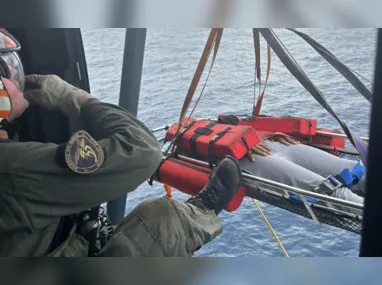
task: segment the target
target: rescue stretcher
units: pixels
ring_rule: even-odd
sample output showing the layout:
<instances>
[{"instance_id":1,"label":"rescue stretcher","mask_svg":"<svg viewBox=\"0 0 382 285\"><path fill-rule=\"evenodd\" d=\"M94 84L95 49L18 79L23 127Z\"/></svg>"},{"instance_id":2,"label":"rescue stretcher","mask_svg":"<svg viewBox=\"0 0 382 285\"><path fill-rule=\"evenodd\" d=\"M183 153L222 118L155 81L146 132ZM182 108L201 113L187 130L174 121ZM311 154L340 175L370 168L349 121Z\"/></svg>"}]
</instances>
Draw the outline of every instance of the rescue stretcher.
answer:
<instances>
[{"instance_id":1,"label":"rescue stretcher","mask_svg":"<svg viewBox=\"0 0 382 285\"><path fill-rule=\"evenodd\" d=\"M237 126L250 126L258 131L279 132L294 136L307 145L321 149L337 156L349 156L354 159L359 160L366 166L367 152L367 138L362 138L355 134L330 106L324 95L314 84L305 73L272 29L261 29L253 28L253 34L255 57L255 91L258 80L259 88L259 97L254 96L252 115L234 116L238 119ZM233 211L239 207L245 196L249 197L313 220L320 223L329 225L359 234L361 233L363 214L363 205L335 198L331 196L301 189L245 173L243 173L243 183L238 193L226 208L227 211ZM175 149L165 147L166 142L172 139L169 135L169 131L173 125L161 127L153 130L157 135L161 130L167 133L156 138L163 143L164 160L161 165L165 170L163 174L158 170L153 179L192 195L201 190L216 161L214 161L208 141L216 142L210 138L202 138L203 142L196 153L198 146L194 143L200 135L213 136L225 133L225 129L210 133L207 129L215 127L207 124L203 126L199 133L187 138L188 142L177 141L178 145ZM307 118L285 117L271 117L262 115L260 111L270 73L272 51L274 52L289 71L329 114L335 118L341 127L343 132L334 130L318 128L316 120ZM218 52L224 30L220 28L212 28L183 104L177 124L181 124L186 117L192 116L203 94L213 67ZM372 94L351 69L341 62L329 51L316 41L305 34L293 29L287 29L300 37L313 48L345 78L367 101L371 102ZM261 77L260 35L264 38L267 44L267 65L264 86ZM203 72L210 57L212 57L210 67L203 87L189 115L188 111ZM242 144L238 144L240 151L235 148L228 147L223 152L216 147L214 154L232 154L232 149L236 150L233 154L240 155L251 147L247 144L256 142L245 137L244 148ZM191 173L197 171L199 176L189 179L187 174L183 174L180 170ZM171 144L182 134L179 127L174 133L175 137ZM348 139L355 149L345 148L345 139ZM217 118L208 118L213 121L224 119L224 115ZM180 154L177 150L179 146L187 152Z\"/></svg>"},{"instance_id":2,"label":"rescue stretcher","mask_svg":"<svg viewBox=\"0 0 382 285\"><path fill-rule=\"evenodd\" d=\"M322 224L325 224L346 230L361 235L363 212L363 205L343 200L326 195L294 187L274 181L255 176L242 170L243 176L243 182L236 196L232 200L225 210L230 212L239 208L244 198L249 197L290 212L297 215L310 219ZM168 136L174 126L165 126L152 130L157 136L158 141L162 144L164 157L161 167L161 171L156 173L154 180L168 185L189 195L195 195L200 191L208 180L213 168L215 164L211 162L207 155L197 159L191 155L187 155L167 151L166 142L172 138ZM302 127L300 137L305 136L306 144L325 150L336 156L351 155L357 159L357 152L352 149L345 148L345 135L337 131L316 129L316 124L313 132ZM206 122L216 122L218 118L206 118ZM245 125L249 125L249 116L243 120L247 120ZM284 129L285 133L289 130ZM276 120L280 118L273 118Z\"/></svg>"}]
</instances>

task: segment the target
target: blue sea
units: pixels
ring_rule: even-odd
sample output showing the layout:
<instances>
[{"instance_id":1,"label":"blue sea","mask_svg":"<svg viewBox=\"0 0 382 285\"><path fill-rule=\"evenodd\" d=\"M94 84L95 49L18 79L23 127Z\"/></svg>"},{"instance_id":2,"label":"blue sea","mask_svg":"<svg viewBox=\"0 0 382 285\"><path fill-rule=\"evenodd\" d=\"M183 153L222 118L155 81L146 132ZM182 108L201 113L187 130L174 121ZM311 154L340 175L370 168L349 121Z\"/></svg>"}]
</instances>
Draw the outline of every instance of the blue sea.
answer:
<instances>
[{"instance_id":1,"label":"blue sea","mask_svg":"<svg viewBox=\"0 0 382 285\"><path fill-rule=\"evenodd\" d=\"M209 29L148 29L138 113L138 118L152 128L171 123L178 119L182 105L209 33ZM252 34L251 29L225 29L216 62L203 96L195 112L195 116L216 116L222 113L251 113L254 95L258 96L258 84L254 93L254 75L255 65ZM274 30L306 73L321 90L337 114L359 135L368 135L371 105L333 68L303 40L291 32L281 29ZM336 228L320 224L260 202L263 211L274 228L290 256L318 256L322 257L345 256L358 256L361 236ZM232 213L222 212L221 217L225 229L220 236L197 252L196 256L233 257L264 256L280 257L284 255L250 199L246 198L239 210ZM84 29L83 35L90 79L91 90L93 95L107 102L118 104L125 29ZM310 95L288 71L273 52L271 72L261 112L270 115L292 115L309 117L317 119L320 127L340 128L337 122ZM373 79L377 34L375 29L300 29L322 44L347 65L364 76L369 81L363 80L364 84L371 89ZM146 183L128 195L127 201L126 214L146 198L164 196L163 185L156 184L152 187ZM265 80L266 62L266 54L265 41L262 39L262 79ZM174 190L174 199L185 200L187 195ZM200 82L200 87L204 84L205 75ZM199 87L196 96L201 91Z\"/></svg>"}]
</instances>

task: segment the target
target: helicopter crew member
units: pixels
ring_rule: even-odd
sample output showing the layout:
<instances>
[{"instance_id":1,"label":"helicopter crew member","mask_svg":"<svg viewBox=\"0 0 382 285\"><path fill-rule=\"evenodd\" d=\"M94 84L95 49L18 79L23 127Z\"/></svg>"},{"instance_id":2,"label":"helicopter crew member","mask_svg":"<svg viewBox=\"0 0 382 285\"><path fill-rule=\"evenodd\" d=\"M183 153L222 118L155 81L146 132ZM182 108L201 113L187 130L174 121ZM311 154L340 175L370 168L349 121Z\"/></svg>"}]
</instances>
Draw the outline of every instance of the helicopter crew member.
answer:
<instances>
[{"instance_id":1,"label":"helicopter crew member","mask_svg":"<svg viewBox=\"0 0 382 285\"><path fill-rule=\"evenodd\" d=\"M155 137L149 129L127 111L117 106L102 102L54 75L32 75L25 77L17 51L21 48L16 39L2 28L0 34L0 176L0 256L149 256L153 257L170 256L191 256L204 244L208 243L222 232L222 225L217 215L228 203L240 186L241 172L237 161L228 157L219 164L204 189L196 196L183 203L166 197L146 200L136 207L115 230L100 251L93 252L92 241L82 234L88 225L82 212L133 191L153 174L162 160L161 149ZM60 111L71 121L81 120L84 128L73 133L66 143L59 145L54 143L20 142L14 140L14 122L29 106L34 104L52 110ZM25 82L35 87L24 91Z\"/></svg>"}]
</instances>

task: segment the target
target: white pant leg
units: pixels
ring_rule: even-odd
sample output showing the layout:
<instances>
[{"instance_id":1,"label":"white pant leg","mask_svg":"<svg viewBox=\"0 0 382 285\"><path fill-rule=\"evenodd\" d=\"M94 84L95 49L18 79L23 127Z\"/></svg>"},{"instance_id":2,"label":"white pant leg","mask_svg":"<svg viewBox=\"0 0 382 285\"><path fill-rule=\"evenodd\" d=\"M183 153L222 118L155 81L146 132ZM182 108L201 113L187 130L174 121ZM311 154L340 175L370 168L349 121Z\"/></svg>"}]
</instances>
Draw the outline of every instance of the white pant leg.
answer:
<instances>
[{"instance_id":1,"label":"white pant leg","mask_svg":"<svg viewBox=\"0 0 382 285\"><path fill-rule=\"evenodd\" d=\"M255 160L253 163L246 157L240 160L241 168L253 174L253 175L268 179L309 191L313 191L325 178L309 170L290 161L284 157L282 152L277 152L274 154L266 157L255 155ZM331 194L335 197L358 203L363 203L363 198L355 194L348 189L344 187Z\"/></svg>"},{"instance_id":2,"label":"white pant leg","mask_svg":"<svg viewBox=\"0 0 382 285\"><path fill-rule=\"evenodd\" d=\"M326 177L332 175L336 175L340 173L343 169L347 168L351 170L357 163L356 161L340 158L331 154L316 148L306 145L301 144L297 145L286 146L283 149L284 155L290 158L290 160L298 165L303 167L322 176ZM366 176L366 172L362 177L359 183L358 183L352 187L351 186L352 190L364 192L365 186Z\"/></svg>"}]
</instances>

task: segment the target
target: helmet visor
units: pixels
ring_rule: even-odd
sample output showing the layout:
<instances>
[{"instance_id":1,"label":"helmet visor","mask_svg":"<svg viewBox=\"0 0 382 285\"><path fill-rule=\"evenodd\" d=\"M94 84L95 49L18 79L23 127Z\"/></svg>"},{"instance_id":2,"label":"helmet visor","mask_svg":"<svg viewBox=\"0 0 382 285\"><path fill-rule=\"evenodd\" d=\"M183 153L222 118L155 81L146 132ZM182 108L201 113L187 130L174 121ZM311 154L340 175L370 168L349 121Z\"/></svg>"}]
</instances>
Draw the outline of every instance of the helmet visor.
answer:
<instances>
[{"instance_id":1,"label":"helmet visor","mask_svg":"<svg viewBox=\"0 0 382 285\"><path fill-rule=\"evenodd\" d=\"M16 84L16 85L20 92L24 92L25 81L25 77L22 63L17 53L15 52L10 52L1 54L0 55L6 65L5 68L7 71L5 77L9 79Z\"/></svg>"},{"instance_id":2,"label":"helmet visor","mask_svg":"<svg viewBox=\"0 0 382 285\"><path fill-rule=\"evenodd\" d=\"M21 48L20 44L17 40L17 39L13 37L10 33L8 33L6 29L2 28L0 28L0 53L10 52L15 51L19 51Z\"/></svg>"}]
</instances>

